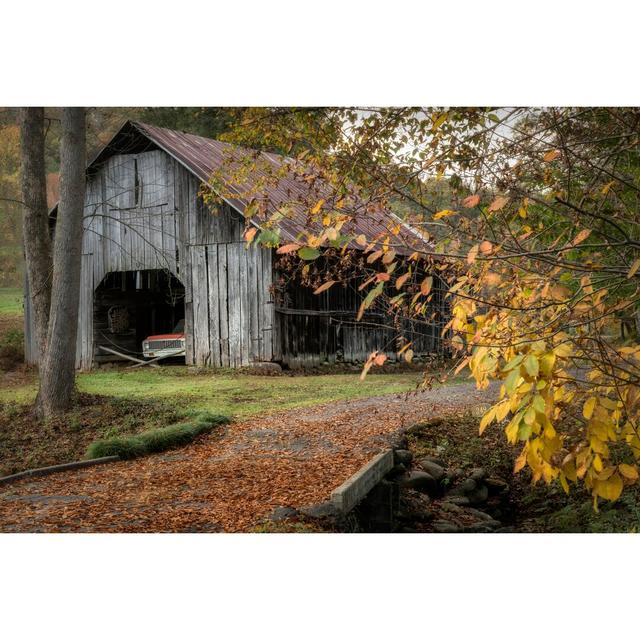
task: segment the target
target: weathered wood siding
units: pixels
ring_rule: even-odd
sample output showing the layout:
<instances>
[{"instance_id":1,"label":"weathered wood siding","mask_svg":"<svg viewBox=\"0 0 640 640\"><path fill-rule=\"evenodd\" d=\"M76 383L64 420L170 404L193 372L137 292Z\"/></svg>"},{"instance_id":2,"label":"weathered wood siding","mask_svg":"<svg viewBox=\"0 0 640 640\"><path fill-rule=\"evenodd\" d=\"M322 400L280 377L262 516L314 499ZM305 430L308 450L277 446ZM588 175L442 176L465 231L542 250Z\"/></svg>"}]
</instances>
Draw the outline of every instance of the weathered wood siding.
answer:
<instances>
[{"instance_id":1,"label":"weathered wood siding","mask_svg":"<svg viewBox=\"0 0 640 640\"><path fill-rule=\"evenodd\" d=\"M317 366L326 362L332 364L336 362L363 363L374 350L383 353L392 361L397 359L397 338L401 336L412 343L412 348L417 357L444 351L440 333L448 317L442 284L437 278L434 285L433 319L423 322L404 319L398 321L373 306L360 321L356 321L357 311L367 291L360 292L355 285L347 286L335 285L318 296L314 295L311 289L290 281L283 290L276 295L276 339L281 351L279 358L291 368Z\"/></svg>"},{"instance_id":2,"label":"weathered wood siding","mask_svg":"<svg viewBox=\"0 0 640 640\"><path fill-rule=\"evenodd\" d=\"M274 307L269 290L270 278L263 275L271 273L271 250L253 247L247 249L243 241L190 246L193 322L192 328L193 342L193 363L200 366L229 367L245 366L253 362L268 361L273 357L272 341L274 317Z\"/></svg>"},{"instance_id":3,"label":"weathered wood siding","mask_svg":"<svg viewBox=\"0 0 640 640\"><path fill-rule=\"evenodd\" d=\"M76 366L81 369L90 369L94 359L94 292L108 273L125 271L168 270L180 280L185 288L186 360L188 364L219 366L240 366L273 357L274 306L269 293L272 280L271 251L254 247L246 248L242 238L244 223L242 216L228 205L221 205L217 213L212 213L199 196L201 184L189 171L163 151L155 150L134 154L114 155L88 174L86 194ZM25 352L28 363L36 360L29 302L27 295Z\"/></svg>"}]
</instances>

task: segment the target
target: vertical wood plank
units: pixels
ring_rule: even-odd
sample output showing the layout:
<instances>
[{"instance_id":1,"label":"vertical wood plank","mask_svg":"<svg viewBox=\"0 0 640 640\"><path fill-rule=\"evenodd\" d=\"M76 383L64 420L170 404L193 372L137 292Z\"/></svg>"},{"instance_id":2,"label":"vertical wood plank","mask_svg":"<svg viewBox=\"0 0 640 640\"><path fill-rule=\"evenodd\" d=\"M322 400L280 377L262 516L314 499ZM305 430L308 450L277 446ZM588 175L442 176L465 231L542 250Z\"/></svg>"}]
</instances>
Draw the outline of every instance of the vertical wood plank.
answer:
<instances>
[{"instance_id":1,"label":"vertical wood plank","mask_svg":"<svg viewBox=\"0 0 640 640\"><path fill-rule=\"evenodd\" d=\"M220 350L221 366L226 367L230 367L229 334L228 288L228 253L226 244L218 244L218 275L217 279L219 303L219 328Z\"/></svg>"},{"instance_id":2,"label":"vertical wood plank","mask_svg":"<svg viewBox=\"0 0 640 640\"><path fill-rule=\"evenodd\" d=\"M227 246L227 293L229 336L229 361L231 367L242 366L241 322L240 268L240 259L239 244L230 242Z\"/></svg>"},{"instance_id":3,"label":"vertical wood plank","mask_svg":"<svg viewBox=\"0 0 640 640\"><path fill-rule=\"evenodd\" d=\"M191 247L193 306L193 330L194 360L196 365L205 366L209 363L210 349L209 326L208 297L206 253L206 247L202 246Z\"/></svg>"},{"instance_id":4,"label":"vertical wood plank","mask_svg":"<svg viewBox=\"0 0 640 640\"><path fill-rule=\"evenodd\" d=\"M207 249L207 276L209 308L209 333L211 358L210 362L212 366L221 367L220 323L220 299L218 285L218 245L212 244Z\"/></svg>"}]
</instances>

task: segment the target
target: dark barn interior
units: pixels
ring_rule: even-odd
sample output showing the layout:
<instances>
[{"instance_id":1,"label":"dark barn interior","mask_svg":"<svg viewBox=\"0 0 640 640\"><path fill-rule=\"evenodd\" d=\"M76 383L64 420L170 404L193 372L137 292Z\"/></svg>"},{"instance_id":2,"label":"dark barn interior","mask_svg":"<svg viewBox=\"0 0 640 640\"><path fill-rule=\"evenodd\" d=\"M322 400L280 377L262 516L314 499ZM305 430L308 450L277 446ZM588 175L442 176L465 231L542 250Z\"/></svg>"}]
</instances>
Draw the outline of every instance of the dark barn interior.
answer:
<instances>
[{"instance_id":1,"label":"dark barn interior","mask_svg":"<svg viewBox=\"0 0 640 640\"><path fill-rule=\"evenodd\" d=\"M107 362L120 359L116 355L108 352L100 347L104 347L139 358L142 351L142 341L150 335L172 333L179 321L184 321L185 313L184 305L185 289L181 282L168 270L140 270L108 273L95 291L94 306L94 341L96 362Z\"/></svg>"},{"instance_id":2,"label":"dark barn interior","mask_svg":"<svg viewBox=\"0 0 640 640\"><path fill-rule=\"evenodd\" d=\"M315 366L325 363L363 363L374 350L386 354L390 362L398 359L398 349L408 341L417 359L442 353L446 350L440 333L449 318L448 302L445 298L446 288L443 282L435 275L432 297L428 312L424 318L409 319L406 315L392 316L384 303L374 303L364 314L361 320L357 320L358 309L367 294L367 290L359 290L360 279L355 276L342 283L338 283L319 295L314 295L312 287L305 286L293 275L278 271L275 290L275 305L277 330L281 340L282 363L292 368Z\"/></svg>"}]
</instances>

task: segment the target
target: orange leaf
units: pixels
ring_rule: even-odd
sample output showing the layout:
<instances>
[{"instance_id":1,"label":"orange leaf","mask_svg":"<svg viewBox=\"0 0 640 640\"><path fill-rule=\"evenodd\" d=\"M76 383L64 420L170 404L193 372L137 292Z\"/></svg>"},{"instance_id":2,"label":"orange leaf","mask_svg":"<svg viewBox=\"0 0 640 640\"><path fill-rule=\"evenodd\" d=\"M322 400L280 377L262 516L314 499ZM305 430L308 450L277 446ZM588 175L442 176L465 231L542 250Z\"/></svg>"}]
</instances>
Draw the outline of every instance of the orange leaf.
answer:
<instances>
[{"instance_id":1,"label":"orange leaf","mask_svg":"<svg viewBox=\"0 0 640 640\"><path fill-rule=\"evenodd\" d=\"M389 273L384 272L380 272L376 274L376 280L379 282L384 282L389 281L391 277Z\"/></svg>"},{"instance_id":2,"label":"orange leaf","mask_svg":"<svg viewBox=\"0 0 640 640\"><path fill-rule=\"evenodd\" d=\"M471 264L476 260L479 249L479 245L475 244L470 250L467 256L467 264Z\"/></svg>"},{"instance_id":3,"label":"orange leaf","mask_svg":"<svg viewBox=\"0 0 640 640\"><path fill-rule=\"evenodd\" d=\"M370 254L367 258L367 263L370 264L376 261L383 253L381 249Z\"/></svg>"},{"instance_id":4,"label":"orange leaf","mask_svg":"<svg viewBox=\"0 0 640 640\"><path fill-rule=\"evenodd\" d=\"M314 294L317 295L329 289L336 282L333 280L329 280L314 290Z\"/></svg>"},{"instance_id":5,"label":"orange leaf","mask_svg":"<svg viewBox=\"0 0 640 640\"><path fill-rule=\"evenodd\" d=\"M480 196L476 194L477 195L472 195L465 198L462 202L463 207L468 208L472 208L476 206L477 206L480 201Z\"/></svg>"},{"instance_id":6,"label":"orange leaf","mask_svg":"<svg viewBox=\"0 0 640 640\"><path fill-rule=\"evenodd\" d=\"M244 237L247 242L247 243L251 243L257 232L257 228L253 227L251 227L245 231Z\"/></svg>"},{"instance_id":7,"label":"orange leaf","mask_svg":"<svg viewBox=\"0 0 640 640\"><path fill-rule=\"evenodd\" d=\"M401 289L402 287L405 283L408 278L409 278L410 274L409 272L408 272L403 275L397 278L395 285L396 289Z\"/></svg>"},{"instance_id":8,"label":"orange leaf","mask_svg":"<svg viewBox=\"0 0 640 640\"><path fill-rule=\"evenodd\" d=\"M387 359L387 356L384 354L377 354L373 361L376 366L382 366Z\"/></svg>"},{"instance_id":9,"label":"orange leaf","mask_svg":"<svg viewBox=\"0 0 640 640\"><path fill-rule=\"evenodd\" d=\"M551 162L556 159L562 154L559 150L555 149L556 150L551 150L546 153L543 157L544 162Z\"/></svg>"},{"instance_id":10,"label":"orange leaf","mask_svg":"<svg viewBox=\"0 0 640 640\"><path fill-rule=\"evenodd\" d=\"M479 248L480 252L484 255L488 255L492 252L493 246L491 242L487 240L485 240L480 244Z\"/></svg>"},{"instance_id":11,"label":"orange leaf","mask_svg":"<svg viewBox=\"0 0 640 640\"><path fill-rule=\"evenodd\" d=\"M296 243L292 243L281 246L276 252L278 254L287 254L296 251L300 248L301 245Z\"/></svg>"},{"instance_id":12,"label":"orange leaf","mask_svg":"<svg viewBox=\"0 0 640 640\"><path fill-rule=\"evenodd\" d=\"M432 287L433 281L433 277L431 276L427 276L423 281L421 284L421 293L426 296L430 293Z\"/></svg>"},{"instance_id":13,"label":"orange leaf","mask_svg":"<svg viewBox=\"0 0 640 640\"><path fill-rule=\"evenodd\" d=\"M508 198L503 196L499 196L488 206L488 212L493 212L501 210L508 202Z\"/></svg>"},{"instance_id":14,"label":"orange leaf","mask_svg":"<svg viewBox=\"0 0 640 640\"><path fill-rule=\"evenodd\" d=\"M591 233L591 229L583 229L577 234L572 243L572 246L575 246L585 240Z\"/></svg>"}]
</instances>

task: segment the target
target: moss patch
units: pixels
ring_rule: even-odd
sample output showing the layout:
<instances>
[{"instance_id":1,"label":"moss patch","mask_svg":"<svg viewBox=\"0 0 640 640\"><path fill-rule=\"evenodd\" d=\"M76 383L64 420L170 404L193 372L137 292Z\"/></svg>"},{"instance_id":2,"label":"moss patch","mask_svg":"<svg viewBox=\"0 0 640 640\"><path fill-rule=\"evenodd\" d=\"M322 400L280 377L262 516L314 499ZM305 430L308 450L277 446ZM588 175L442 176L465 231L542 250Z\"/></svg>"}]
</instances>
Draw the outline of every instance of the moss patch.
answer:
<instances>
[{"instance_id":1,"label":"moss patch","mask_svg":"<svg viewBox=\"0 0 640 640\"><path fill-rule=\"evenodd\" d=\"M93 442L87 449L86 458L92 459L109 456L117 455L124 459L130 459L182 446L191 442L201 435L212 431L215 427L230 422L228 416L216 415L206 412L194 415L193 421L178 423L165 427L142 432L135 435L118 437Z\"/></svg>"}]
</instances>

